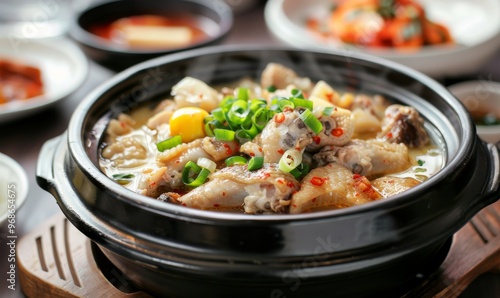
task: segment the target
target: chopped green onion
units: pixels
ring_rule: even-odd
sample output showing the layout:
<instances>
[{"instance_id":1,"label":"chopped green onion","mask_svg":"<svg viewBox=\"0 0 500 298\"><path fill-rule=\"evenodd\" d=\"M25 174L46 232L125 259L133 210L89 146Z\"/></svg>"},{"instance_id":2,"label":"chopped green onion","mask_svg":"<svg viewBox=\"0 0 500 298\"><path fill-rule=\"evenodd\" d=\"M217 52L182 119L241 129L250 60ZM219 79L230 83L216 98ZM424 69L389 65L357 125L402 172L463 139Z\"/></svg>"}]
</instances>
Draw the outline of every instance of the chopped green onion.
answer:
<instances>
[{"instance_id":1,"label":"chopped green onion","mask_svg":"<svg viewBox=\"0 0 500 298\"><path fill-rule=\"evenodd\" d=\"M185 166L182 172L182 182L186 185L190 186L195 187L199 186L204 183L210 173L208 169L200 167L195 163L191 161L189 161ZM195 176L196 174L196 178L192 178Z\"/></svg>"},{"instance_id":2,"label":"chopped green onion","mask_svg":"<svg viewBox=\"0 0 500 298\"><path fill-rule=\"evenodd\" d=\"M220 108L224 109L232 105L237 99L231 96L226 96L221 102L219 105Z\"/></svg>"},{"instance_id":3,"label":"chopped green onion","mask_svg":"<svg viewBox=\"0 0 500 298\"><path fill-rule=\"evenodd\" d=\"M250 118L250 122L241 126L243 131L245 131L251 138L252 140L259 132L258 128L251 120Z\"/></svg>"},{"instance_id":4,"label":"chopped green onion","mask_svg":"<svg viewBox=\"0 0 500 298\"><path fill-rule=\"evenodd\" d=\"M250 99L250 92L248 88L241 87L239 88L238 89L237 96L238 100L242 100L247 101Z\"/></svg>"},{"instance_id":5,"label":"chopped green onion","mask_svg":"<svg viewBox=\"0 0 500 298\"><path fill-rule=\"evenodd\" d=\"M299 116L302 121L317 135L318 134L323 130L323 126L321 122L312 114L310 110L306 109Z\"/></svg>"},{"instance_id":6,"label":"chopped green onion","mask_svg":"<svg viewBox=\"0 0 500 298\"><path fill-rule=\"evenodd\" d=\"M263 167L264 161L264 157L256 156L255 156L251 158L248 163L248 170L251 171L257 170Z\"/></svg>"},{"instance_id":7,"label":"chopped green onion","mask_svg":"<svg viewBox=\"0 0 500 298\"><path fill-rule=\"evenodd\" d=\"M278 103L279 106L282 111L286 108L288 107L289 108L294 109L295 107L294 103L292 101L285 99L280 99Z\"/></svg>"},{"instance_id":8,"label":"chopped green onion","mask_svg":"<svg viewBox=\"0 0 500 298\"><path fill-rule=\"evenodd\" d=\"M426 162L424 161L419 159L417 162L419 166L424 166L422 165Z\"/></svg>"},{"instance_id":9,"label":"chopped green onion","mask_svg":"<svg viewBox=\"0 0 500 298\"><path fill-rule=\"evenodd\" d=\"M113 174L112 177L115 181L122 185L128 184L134 177L134 175L132 174Z\"/></svg>"},{"instance_id":10,"label":"chopped green onion","mask_svg":"<svg viewBox=\"0 0 500 298\"><path fill-rule=\"evenodd\" d=\"M293 89L292 88L291 93L294 97L304 99L304 96L301 90L297 89Z\"/></svg>"},{"instance_id":11,"label":"chopped green onion","mask_svg":"<svg viewBox=\"0 0 500 298\"><path fill-rule=\"evenodd\" d=\"M248 108L248 102L244 100L238 100L232 104L230 109L228 112L227 118L228 122L233 125L236 124L242 124L248 116L248 115L250 111Z\"/></svg>"},{"instance_id":12,"label":"chopped green onion","mask_svg":"<svg viewBox=\"0 0 500 298\"><path fill-rule=\"evenodd\" d=\"M256 112L258 110L267 106L267 102L265 100L261 99L253 99L250 103L250 109L252 112Z\"/></svg>"},{"instance_id":13,"label":"chopped green onion","mask_svg":"<svg viewBox=\"0 0 500 298\"><path fill-rule=\"evenodd\" d=\"M420 173L425 172L428 170L425 168L415 168L414 171L416 173Z\"/></svg>"},{"instance_id":14,"label":"chopped green onion","mask_svg":"<svg viewBox=\"0 0 500 298\"><path fill-rule=\"evenodd\" d=\"M290 99L296 107L303 107L309 110L312 110L313 106L313 102L311 100L300 98L295 97Z\"/></svg>"},{"instance_id":15,"label":"chopped green onion","mask_svg":"<svg viewBox=\"0 0 500 298\"><path fill-rule=\"evenodd\" d=\"M213 110L212 109L211 114L212 114L214 119L217 120L222 123L225 121L225 116L224 112L222 108L217 108Z\"/></svg>"},{"instance_id":16,"label":"chopped green onion","mask_svg":"<svg viewBox=\"0 0 500 298\"><path fill-rule=\"evenodd\" d=\"M225 141L230 141L234 140L235 135L235 131L224 129L223 129L218 128L213 130L215 137L220 140Z\"/></svg>"},{"instance_id":17,"label":"chopped green onion","mask_svg":"<svg viewBox=\"0 0 500 298\"><path fill-rule=\"evenodd\" d=\"M209 170L209 171L213 173L215 171L217 166L215 162L205 157L199 157L197 161L197 165L203 168L205 168Z\"/></svg>"},{"instance_id":18,"label":"chopped green onion","mask_svg":"<svg viewBox=\"0 0 500 298\"><path fill-rule=\"evenodd\" d=\"M205 123L205 132L207 136L211 137L215 136L214 131L214 129L220 128L224 128L224 124L223 126L222 123L215 119Z\"/></svg>"},{"instance_id":19,"label":"chopped green onion","mask_svg":"<svg viewBox=\"0 0 500 298\"><path fill-rule=\"evenodd\" d=\"M333 113L334 109L334 107L325 107L323 110L323 115L328 116L329 116Z\"/></svg>"},{"instance_id":20,"label":"chopped green onion","mask_svg":"<svg viewBox=\"0 0 500 298\"><path fill-rule=\"evenodd\" d=\"M253 123L259 131L262 131L268 122L270 118L270 114L267 109L263 108L261 108L254 112L254 114L252 116L252 121Z\"/></svg>"},{"instance_id":21,"label":"chopped green onion","mask_svg":"<svg viewBox=\"0 0 500 298\"><path fill-rule=\"evenodd\" d=\"M267 90L270 92L274 92L278 89L273 85L272 85L268 87L267 86Z\"/></svg>"},{"instance_id":22,"label":"chopped green onion","mask_svg":"<svg viewBox=\"0 0 500 298\"><path fill-rule=\"evenodd\" d=\"M300 165L302 161L302 153L294 148L291 149L289 149L284 153L280 159L279 164L279 169L284 172L289 172L291 171Z\"/></svg>"},{"instance_id":23,"label":"chopped green onion","mask_svg":"<svg viewBox=\"0 0 500 298\"><path fill-rule=\"evenodd\" d=\"M243 144L247 142L252 140L255 137L248 134L245 130L241 129L237 129L239 130L235 131L235 136L234 136L237 141L241 144Z\"/></svg>"},{"instance_id":24,"label":"chopped green onion","mask_svg":"<svg viewBox=\"0 0 500 298\"><path fill-rule=\"evenodd\" d=\"M247 161L244 157L240 156L234 156L227 158L225 161L226 166L241 165L246 164L247 162Z\"/></svg>"},{"instance_id":25,"label":"chopped green onion","mask_svg":"<svg viewBox=\"0 0 500 298\"><path fill-rule=\"evenodd\" d=\"M157 148L160 152L173 148L182 143L182 138L179 134L175 136L160 142L156 144Z\"/></svg>"},{"instance_id":26,"label":"chopped green onion","mask_svg":"<svg viewBox=\"0 0 500 298\"><path fill-rule=\"evenodd\" d=\"M301 163L301 164L289 172L297 179L303 177L309 173L309 165L304 163Z\"/></svg>"}]
</instances>

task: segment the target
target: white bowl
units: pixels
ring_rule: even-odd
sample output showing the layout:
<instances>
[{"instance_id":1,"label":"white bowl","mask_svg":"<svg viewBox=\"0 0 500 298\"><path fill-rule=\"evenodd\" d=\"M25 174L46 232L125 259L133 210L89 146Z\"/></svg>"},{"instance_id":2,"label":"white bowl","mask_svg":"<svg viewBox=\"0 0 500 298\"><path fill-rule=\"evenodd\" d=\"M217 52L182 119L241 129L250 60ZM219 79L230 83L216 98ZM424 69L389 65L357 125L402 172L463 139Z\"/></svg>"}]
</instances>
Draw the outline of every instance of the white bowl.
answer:
<instances>
[{"instance_id":1,"label":"white bowl","mask_svg":"<svg viewBox=\"0 0 500 298\"><path fill-rule=\"evenodd\" d=\"M4 154L0 153L0 226L9 223L13 224L15 227L15 222L18 218L15 218L15 213L22 205L26 200L29 188L29 181L26 172L20 164L10 157Z\"/></svg>"},{"instance_id":2,"label":"white bowl","mask_svg":"<svg viewBox=\"0 0 500 298\"><path fill-rule=\"evenodd\" d=\"M27 100L18 100L0 105L0 123L16 120L33 114L56 104L64 99L82 85L87 77L88 71L88 61L86 57L79 47L67 38L54 38L39 40L26 40L5 36L0 36L0 58L18 61L37 67L41 70L42 78L44 85L44 94Z\"/></svg>"},{"instance_id":3,"label":"white bowl","mask_svg":"<svg viewBox=\"0 0 500 298\"><path fill-rule=\"evenodd\" d=\"M468 81L455 84L448 87L451 93L460 100L471 113L472 114L484 114L488 112L494 114L498 120L500 117L500 82L480 80L476 81ZM477 133L482 140L491 143L495 143L500 141L500 125L476 125Z\"/></svg>"},{"instance_id":4,"label":"white bowl","mask_svg":"<svg viewBox=\"0 0 500 298\"><path fill-rule=\"evenodd\" d=\"M488 60L492 58L500 47L500 0L420 0L430 19L446 25L450 31L457 44L450 46L427 46L414 53L405 53L391 49L374 49L365 47L348 45L342 43L326 44L308 32L304 25L307 17L313 15L327 17L332 6L333 2L341 0L268 0L265 9L265 21L272 34L279 40L287 44L303 49L319 48L325 50L337 49L344 52L347 57L353 52L361 52L376 55L406 65L433 77L450 77L470 74L480 69Z\"/></svg>"}]
</instances>

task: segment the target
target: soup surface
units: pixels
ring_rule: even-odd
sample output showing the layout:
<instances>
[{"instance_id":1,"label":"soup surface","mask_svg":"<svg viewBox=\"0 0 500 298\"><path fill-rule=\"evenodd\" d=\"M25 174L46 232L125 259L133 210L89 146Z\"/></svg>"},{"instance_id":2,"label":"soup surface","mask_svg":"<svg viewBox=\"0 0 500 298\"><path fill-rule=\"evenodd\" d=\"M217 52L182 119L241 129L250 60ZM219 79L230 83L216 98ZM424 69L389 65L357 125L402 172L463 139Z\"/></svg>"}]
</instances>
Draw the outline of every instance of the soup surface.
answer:
<instances>
[{"instance_id":1,"label":"soup surface","mask_svg":"<svg viewBox=\"0 0 500 298\"><path fill-rule=\"evenodd\" d=\"M246 78L225 86L210 86L194 77L186 77L172 87L171 96L154 107L141 106L110 121L102 147L100 164L102 169L111 179L136 192L165 202L199 209L240 212L251 214L286 213L300 213L328 209L344 208L387 198L418 185L440 170L444 162L443 150L436 141L436 136L426 129L424 120L414 108L390 102L382 96L340 91L324 81L315 82L280 64L269 63L258 80Z\"/></svg>"}]
</instances>

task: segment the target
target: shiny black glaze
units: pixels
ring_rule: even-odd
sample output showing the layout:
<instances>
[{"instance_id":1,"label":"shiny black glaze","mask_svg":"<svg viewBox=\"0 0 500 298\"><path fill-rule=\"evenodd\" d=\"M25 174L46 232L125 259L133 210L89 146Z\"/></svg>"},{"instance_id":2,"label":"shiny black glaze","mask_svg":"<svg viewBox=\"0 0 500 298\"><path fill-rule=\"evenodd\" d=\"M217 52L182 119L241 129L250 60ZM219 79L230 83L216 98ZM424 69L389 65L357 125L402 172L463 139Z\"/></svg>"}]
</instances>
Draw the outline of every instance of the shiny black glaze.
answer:
<instances>
[{"instance_id":1,"label":"shiny black glaze","mask_svg":"<svg viewBox=\"0 0 500 298\"><path fill-rule=\"evenodd\" d=\"M472 122L464 107L441 85L421 74L385 60L348 53L323 53L271 48L261 49L242 49L227 47L218 47L196 50L157 58L122 72L90 94L81 104L73 116L66 134L45 144L38 168L38 183L55 195L62 210L74 225L102 247L105 254L138 285L155 293L195 295L201 293L231 294L237 287L242 289L239 295L272 294L275 289L287 296L324 293L328 296L333 292L347 296L386 291L409 280L422 270L422 265L442 251L444 243L479 210L498 199L498 149L479 140ZM247 75L257 77L268 62L281 63L314 80L322 79L336 86L382 94L393 100L416 107L432 129L441 134L447 158L445 167L426 182L404 193L388 199L350 208L297 215L259 215L231 214L197 210L160 202L134 193L111 181L98 169L99 145L108 120L144 101L152 101L168 94L170 88L184 76L190 75L212 84L227 82ZM188 286L194 282L201 287Z\"/></svg>"}]
</instances>

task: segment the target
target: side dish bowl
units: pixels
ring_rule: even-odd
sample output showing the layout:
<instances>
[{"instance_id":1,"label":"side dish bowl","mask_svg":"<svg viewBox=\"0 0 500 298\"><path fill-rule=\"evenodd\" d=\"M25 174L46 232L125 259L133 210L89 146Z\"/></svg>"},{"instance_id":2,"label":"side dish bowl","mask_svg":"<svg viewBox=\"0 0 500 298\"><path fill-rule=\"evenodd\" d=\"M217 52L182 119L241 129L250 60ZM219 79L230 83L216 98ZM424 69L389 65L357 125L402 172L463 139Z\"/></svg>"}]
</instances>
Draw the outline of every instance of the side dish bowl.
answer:
<instances>
[{"instance_id":1,"label":"side dish bowl","mask_svg":"<svg viewBox=\"0 0 500 298\"><path fill-rule=\"evenodd\" d=\"M197 49L153 59L123 71L88 95L73 115L66 133L49 141L43 146L37 166L37 180L40 186L53 194L68 219L95 243L119 270L138 287L155 295L192 297L203 295L225 297L285 296L289 297L360 296L387 294L400 296L418 280L437 269L445 257L453 236L476 212L499 198L499 169L498 147L480 141L476 134L474 125L466 109L447 89L427 76L401 65L372 56L356 55L345 56L336 52L304 51L287 48L237 47L226 46ZM135 193L110 180L99 168L99 147L109 120L139 104L168 97L172 86L185 76L192 76L211 84L227 83L246 76L255 78L270 61L280 63L313 80L323 79L334 86L383 95L392 100L415 107L426 120L426 128L440 135L446 159L442 170L420 185L390 198L349 208L301 214L264 215L258 216L198 210L161 202Z\"/></svg>"},{"instance_id":2,"label":"side dish bowl","mask_svg":"<svg viewBox=\"0 0 500 298\"><path fill-rule=\"evenodd\" d=\"M473 117L477 119L479 123L476 124L477 133L482 140L491 143L495 143L500 141L500 83L492 81L479 81L469 81L457 83L447 87L452 94L462 101Z\"/></svg>"},{"instance_id":3,"label":"side dish bowl","mask_svg":"<svg viewBox=\"0 0 500 298\"><path fill-rule=\"evenodd\" d=\"M363 46L354 46L339 42L329 44L312 35L306 28L306 20L308 16L323 16L327 19L332 6L340 1L322 0L303 1L297 0L268 0L265 9L265 21L271 33L281 42L302 49L313 49L342 51L347 57L351 53L367 53L391 60L413 68L432 77L457 76L470 74L484 65L498 50L500 43L500 4L496 0L466 1L444 0L440 1L424 0L415 1L422 4L431 20L444 24L449 30L455 41L455 45L446 45L426 46L419 50L406 52L387 48L376 49Z\"/></svg>"},{"instance_id":4,"label":"side dish bowl","mask_svg":"<svg viewBox=\"0 0 500 298\"><path fill-rule=\"evenodd\" d=\"M29 182L28 177L23 167L16 161L10 157L0 152L0 177L1 183L0 188L1 192L0 197L0 226L11 224L11 225L16 223L15 213L23 205L27 198L29 189Z\"/></svg>"},{"instance_id":5,"label":"side dish bowl","mask_svg":"<svg viewBox=\"0 0 500 298\"><path fill-rule=\"evenodd\" d=\"M88 56L99 63L114 70L122 70L127 67L151 58L179 51L216 43L226 36L232 27L233 21L233 13L231 7L223 0L210 1L192 0L158 1L147 0L147 1L138 0L122 1L111 0L97 3L80 12L70 30L71 37L76 40ZM131 48L113 42L90 32L92 26L110 23L119 19L141 15L150 15L170 17L189 17L193 19L197 27L203 31L205 37L187 44L161 48Z\"/></svg>"}]
</instances>

